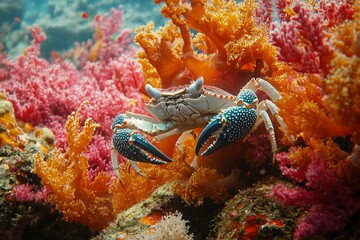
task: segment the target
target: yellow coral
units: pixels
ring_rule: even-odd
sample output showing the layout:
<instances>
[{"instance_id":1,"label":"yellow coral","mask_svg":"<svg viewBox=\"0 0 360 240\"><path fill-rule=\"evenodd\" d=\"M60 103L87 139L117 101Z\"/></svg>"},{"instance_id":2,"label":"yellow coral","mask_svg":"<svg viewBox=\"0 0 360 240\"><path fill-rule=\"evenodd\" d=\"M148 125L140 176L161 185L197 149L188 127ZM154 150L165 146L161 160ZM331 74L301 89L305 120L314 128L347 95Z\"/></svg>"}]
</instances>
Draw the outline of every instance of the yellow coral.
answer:
<instances>
[{"instance_id":1,"label":"yellow coral","mask_svg":"<svg viewBox=\"0 0 360 240\"><path fill-rule=\"evenodd\" d=\"M64 219L68 221L77 221L94 229L99 230L107 226L108 222L114 219L115 213L112 206L112 197L107 186L110 181L110 176L101 171L93 181L88 178L87 171L89 166L87 157L83 153L88 145L92 141L95 129L100 126L88 118L82 128L79 110L69 115L66 125L66 129L69 141L69 146L65 153L62 153L60 149L55 149L51 157L45 160L43 156L39 153L35 156L35 172L42 178L42 183L48 187L52 192L50 200L64 215Z\"/></svg>"}]
</instances>

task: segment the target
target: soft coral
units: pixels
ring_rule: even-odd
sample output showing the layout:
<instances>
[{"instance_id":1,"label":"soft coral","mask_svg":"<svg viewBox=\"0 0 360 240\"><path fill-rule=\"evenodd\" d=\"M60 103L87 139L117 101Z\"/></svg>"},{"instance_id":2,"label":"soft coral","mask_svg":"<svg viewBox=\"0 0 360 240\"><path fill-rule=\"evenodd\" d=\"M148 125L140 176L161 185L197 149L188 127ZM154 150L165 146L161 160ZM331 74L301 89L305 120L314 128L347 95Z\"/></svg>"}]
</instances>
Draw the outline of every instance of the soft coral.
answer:
<instances>
[{"instance_id":1,"label":"soft coral","mask_svg":"<svg viewBox=\"0 0 360 240\"><path fill-rule=\"evenodd\" d=\"M285 207L296 206L308 210L304 218L298 222L298 225L294 235L298 239L306 239L317 234L322 234L335 231L345 226L349 218L358 211L360 205L360 201L355 195L353 190L344 184L339 178L335 177L331 170L327 165L329 160L324 156L312 150L306 151L299 150L304 157L311 161L307 166L299 166L289 159L289 154L283 153L277 155L277 160L280 164L280 168L283 174L301 186L289 187L282 184L275 185L270 193L270 197L274 198L283 203Z\"/></svg>"},{"instance_id":2,"label":"soft coral","mask_svg":"<svg viewBox=\"0 0 360 240\"><path fill-rule=\"evenodd\" d=\"M3 89L14 106L17 119L37 125L45 125L51 128L57 139L57 147L65 149L68 141L64 128L67 116L76 109L84 101L91 103L83 108L83 116L92 118L102 126L94 137L94 143L87 150L92 171L94 175L102 169L110 169L109 161L110 157L111 137L112 133L110 127L113 118L120 112L132 111L143 112L144 102L142 96L138 91L142 84L143 79L140 70L140 66L134 59L135 54L134 47L130 45L131 33L127 30L123 31L115 37L122 22L122 10L112 9L112 16L105 14L99 18L96 27L100 29L103 42L100 51L100 56L96 62L88 62L79 70L68 60L57 59L54 63L40 57L40 45L46 37L39 27L30 27L33 37L32 45L24 51L24 55L20 56L14 61L8 60L4 61L9 74L6 80L0 82L1 89Z\"/></svg>"}]
</instances>

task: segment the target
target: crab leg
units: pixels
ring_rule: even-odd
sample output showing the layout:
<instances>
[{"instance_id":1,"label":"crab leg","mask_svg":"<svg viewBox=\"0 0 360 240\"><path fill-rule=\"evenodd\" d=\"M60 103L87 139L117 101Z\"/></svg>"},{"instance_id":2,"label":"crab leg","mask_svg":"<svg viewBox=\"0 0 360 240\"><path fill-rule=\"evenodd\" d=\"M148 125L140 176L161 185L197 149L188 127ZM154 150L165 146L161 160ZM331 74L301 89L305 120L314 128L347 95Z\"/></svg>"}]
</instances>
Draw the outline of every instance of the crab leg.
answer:
<instances>
[{"instance_id":1,"label":"crab leg","mask_svg":"<svg viewBox=\"0 0 360 240\"><path fill-rule=\"evenodd\" d=\"M282 98L279 92L267 81L263 79L259 78L255 79L253 78L245 85L241 91L245 89L249 89L255 92L258 90L260 90L264 92L270 97L272 101L276 101Z\"/></svg>"},{"instance_id":2,"label":"crab leg","mask_svg":"<svg viewBox=\"0 0 360 240\"><path fill-rule=\"evenodd\" d=\"M136 129L137 129L147 134L152 136L156 136L162 134L167 133L172 130L173 130L174 126L171 122L159 122L159 121L155 119L141 114L131 113L127 113L122 115L125 117L124 120L123 126L127 128Z\"/></svg>"}]
</instances>

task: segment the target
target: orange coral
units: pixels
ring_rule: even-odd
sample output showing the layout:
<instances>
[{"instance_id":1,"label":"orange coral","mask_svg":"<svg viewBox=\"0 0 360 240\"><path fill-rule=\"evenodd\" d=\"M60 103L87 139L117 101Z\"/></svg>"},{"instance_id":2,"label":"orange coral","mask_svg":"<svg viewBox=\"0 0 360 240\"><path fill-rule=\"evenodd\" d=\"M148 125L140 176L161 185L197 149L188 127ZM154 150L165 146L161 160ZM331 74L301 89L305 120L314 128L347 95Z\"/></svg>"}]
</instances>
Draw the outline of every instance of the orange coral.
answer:
<instances>
[{"instance_id":1,"label":"orange coral","mask_svg":"<svg viewBox=\"0 0 360 240\"><path fill-rule=\"evenodd\" d=\"M354 133L353 140L358 144L360 144L360 71L360 10L360 1L355 1L354 7L355 13L353 21L348 21L336 27L333 34L334 41L337 48L334 59L331 63L331 70L325 81L325 92L324 103L334 117L344 125L350 127Z\"/></svg>"},{"instance_id":2,"label":"orange coral","mask_svg":"<svg viewBox=\"0 0 360 240\"><path fill-rule=\"evenodd\" d=\"M199 76L204 76L205 84L219 87L234 94L253 76L269 76L275 68L275 58L276 50L268 41L265 28L256 25L254 15L255 1L247 1L240 3L225 0L208 2L204 1L173 1L163 0L155 3L166 2L162 9L162 14L173 21L157 32L153 32L154 24L150 22L147 26L137 29L136 42L145 50L139 54L139 61L142 65L146 81L152 83L160 78L160 82L156 86L168 87L186 84ZM198 33L192 37L189 28L194 30Z\"/></svg>"},{"instance_id":3,"label":"orange coral","mask_svg":"<svg viewBox=\"0 0 360 240\"><path fill-rule=\"evenodd\" d=\"M86 150L86 148L92 140L95 129L100 126L88 118L82 127L80 124L80 110L69 115L66 126L69 142L69 146L66 152L62 153L60 149L55 149L51 157L45 160L43 156L39 153L35 156L35 172L42 178L42 183L48 187L53 192L49 200L64 214L64 218L68 221L77 221L94 229L99 230L107 226L108 222L114 219L115 214L113 210L111 195L107 186L110 181L110 176L101 171L93 181L88 178L87 171L89 166L87 157L83 154Z\"/></svg>"},{"instance_id":4,"label":"orange coral","mask_svg":"<svg viewBox=\"0 0 360 240\"><path fill-rule=\"evenodd\" d=\"M138 164L142 171L147 177L144 177L134 172L128 171L125 169L120 170L122 184L118 181L114 181L110 188L111 193L114 195L113 202L113 206L116 212L119 212L123 211L142 200L150 196L155 189L166 182L177 180L184 181L189 178L193 170L187 163L185 158L177 158L170 164L158 165L154 165L139 163Z\"/></svg>"},{"instance_id":5,"label":"orange coral","mask_svg":"<svg viewBox=\"0 0 360 240\"><path fill-rule=\"evenodd\" d=\"M348 153L340 149L340 148L333 140L329 139L322 141L321 139L311 138L308 142L308 146L302 148L298 148L294 151L289 154L289 158L295 165L305 169L311 161L312 151L317 156L327 160L327 167L332 171L334 175L340 179L347 185L355 190L360 190L360 177L358 168L354 167L351 161L347 160Z\"/></svg>"},{"instance_id":6,"label":"orange coral","mask_svg":"<svg viewBox=\"0 0 360 240\"><path fill-rule=\"evenodd\" d=\"M266 77L275 87L286 88L288 82L275 77L286 68L276 61L276 48L269 43L267 28L256 24L254 10L256 6L255 1L251 0L240 3L222 0L212 1L196 0L182 1L159 0L155 3L165 3L162 9L162 14L171 20L167 25L154 32L154 24L151 22L145 26L137 29L135 40L143 49L138 55L143 71L145 82L157 87L167 88L186 84L200 76L204 77L206 85L215 86L236 95L244 84L253 77ZM177 185L176 190L187 202L201 202L204 196L211 196L216 200L227 191L229 187L235 185L228 179L236 179L235 175L231 175L227 178L222 175L230 174L233 168L241 166L245 151L238 147L241 141L216 152L210 156L198 158L196 170L185 173L186 178L181 178L183 184ZM194 156L183 156L181 153L194 151L194 143L184 142L182 148L188 151L175 151L172 157L175 161L183 162L185 157L188 163L192 162ZM168 146L167 139L158 144L160 146L165 142Z\"/></svg>"},{"instance_id":7,"label":"orange coral","mask_svg":"<svg viewBox=\"0 0 360 240\"><path fill-rule=\"evenodd\" d=\"M294 136L301 136L306 141L313 137L321 137L344 136L351 133L351 129L345 126L343 126L330 115L324 105L322 100L324 93L321 87L322 83L322 80L320 76L309 74L300 76L294 73L293 74L293 80L295 84L289 84L289 90L283 95L283 99L277 103L280 109L280 113L287 125L287 134Z\"/></svg>"},{"instance_id":8,"label":"orange coral","mask_svg":"<svg viewBox=\"0 0 360 240\"><path fill-rule=\"evenodd\" d=\"M97 230L104 229L114 218L116 213L124 210L146 198L159 186L164 183L176 179L183 179L190 174L192 170L185 161L181 161L161 167L144 164L139 164L143 171L148 177L146 178L131 172L121 171L123 185L105 172L101 172L91 181L88 175L88 159L84 154L87 147L93 139L94 131L100 126L91 119L87 119L81 127L80 107L78 111L71 114L68 118L66 125L66 129L69 142L69 146L65 153L62 153L60 149L55 149L50 158L45 160L43 156L39 153L35 156L35 172L42 178L42 183L48 187L52 192L50 200L64 215L64 219L68 221L76 221Z\"/></svg>"}]
</instances>

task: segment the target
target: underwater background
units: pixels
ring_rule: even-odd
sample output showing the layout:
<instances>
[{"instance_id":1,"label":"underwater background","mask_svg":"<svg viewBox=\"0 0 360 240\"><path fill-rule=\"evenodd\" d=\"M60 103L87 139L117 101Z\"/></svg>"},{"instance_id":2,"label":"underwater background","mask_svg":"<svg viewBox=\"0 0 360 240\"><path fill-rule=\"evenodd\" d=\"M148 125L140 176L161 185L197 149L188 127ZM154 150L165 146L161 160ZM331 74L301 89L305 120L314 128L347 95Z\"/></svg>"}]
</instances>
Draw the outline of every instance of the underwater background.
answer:
<instances>
[{"instance_id":1,"label":"underwater background","mask_svg":"<svg viewBox=\"0 0 360 240\"><path fill-rule=\"evenodd\" d=\"M360 239L360 0L243 0L169 0L49 1L3 0L0 4L0 239ZM205 85L200 94L219 115L211 119L208 129L201 123L183 135L177 134L159 141L145 132L143 125L152 121L146 106L163 91L166 96L188 90L189 84L202 77ZM137 162L139 174L120 149L138 144L139 139L154 146L173 161L162 164ZM248 103L242 98L228 108L214 107L220 100L234 101L243 87L250 85L257 89L255 102ZM246 118L239 116L233 121L230 113L236 113L235 107L245 112L258 110L266 123L253 124ZM220 135L224 146L205 156L196 153L201 149L213 146L204 140L204 134L212 141ZM145 115L140 121L134 120L140 115L128 114L125 124L112 123L118 115L129 112ZM181 93L181 98L192 108L201 109L199 101ZM123 130L130 136L123 145L113 142L113 136L127 137ZM154 155L154 148L139 150L135 146L135 161L146 150ZM242 134L235 142L226 138L238 129ZM259 79L265 79L270 85L260 87ZM266 104L269 117L260 111ZM148 83L156 89L149 95ZM278 97L271 94L273 87ZM120 177L116 176L117 164Z\"/></svg>"}]
</instances>

